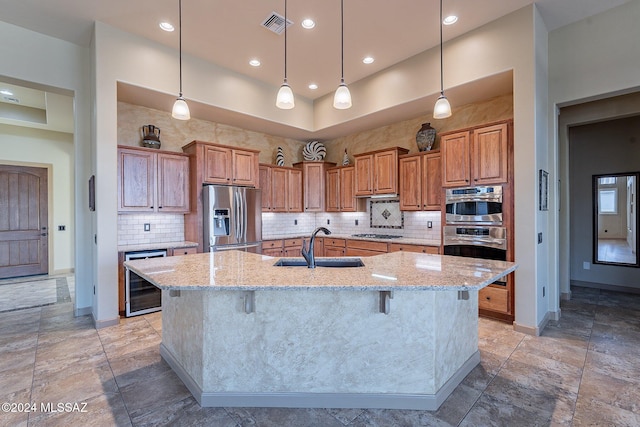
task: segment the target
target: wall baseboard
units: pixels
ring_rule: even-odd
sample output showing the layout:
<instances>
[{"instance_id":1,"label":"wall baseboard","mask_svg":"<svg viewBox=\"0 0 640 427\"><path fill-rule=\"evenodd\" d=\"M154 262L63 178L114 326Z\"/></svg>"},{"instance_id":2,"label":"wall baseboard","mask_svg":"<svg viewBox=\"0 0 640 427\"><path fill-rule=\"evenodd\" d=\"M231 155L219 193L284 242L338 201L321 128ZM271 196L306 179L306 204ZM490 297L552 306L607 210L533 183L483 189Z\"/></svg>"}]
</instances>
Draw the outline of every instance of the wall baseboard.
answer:
<instances>
[{"instance_id":1,"label":"wall baseboard","mask_svg":"<svg viewBox=\"0 0 640 427\"><path fill-rule=\"evenodd\" d=\"M515 331L535 336L539 336L546 326L552 316L551 312L547 312L541 322L535 327L528 326L519 324L517 322L513 322L513 327Z\"/></svg>"},{"instance_id":2,"label":"wall baseboard","mask_svg":"<svg viewBox=\"0 0 640 427\"><path fill-rule=\"evenodd\" d=\"M636 294L640 294L640 288L636 288L627 286L617 285L604 284L592 282L581 281L575 280L570 281L571 286L584 287L605 290L619 292L631 293Z\"/></svg>"},{"instance_id":3,"label":"wall baseboard","mask_svg":"<svg viewBox=\"0 0 640 427\"><path fill-rule=\"evenodd\" d=\"M90 306L86 306L88 307L80 307L75 309L74 314L75 317L79 317L83 316L92 315L92 307Z\"/></svg>"},{"instance_id":4,"label":"wall baseboard","mask_svg":"<svg viewBox=\"0 0 640 427\"><path fill-rule=\"evenodd\" d=\"M112 319L97 321L93 315L93 313L91 313L95 329L100 329L112 326L118 325L119 323L120 318L118 317Z\"/></svg>"}]
</instances>

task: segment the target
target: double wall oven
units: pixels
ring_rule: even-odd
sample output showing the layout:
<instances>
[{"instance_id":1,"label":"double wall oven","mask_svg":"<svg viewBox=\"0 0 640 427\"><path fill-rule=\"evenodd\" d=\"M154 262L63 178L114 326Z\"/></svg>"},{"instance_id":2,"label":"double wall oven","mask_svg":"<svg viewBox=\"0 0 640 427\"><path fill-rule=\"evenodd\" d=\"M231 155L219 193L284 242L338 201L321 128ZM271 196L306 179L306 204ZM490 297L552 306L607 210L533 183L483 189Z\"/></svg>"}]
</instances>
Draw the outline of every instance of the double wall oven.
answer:
<instances>
[{"instance_id":1,"label":"double wall oven","mask_svg":"<svg viewBox=\"0 0 640 427\"><path fill-rule=\"evenodd\" d=\"M506 260L508 247L507 230L503 221L504 208L503 201L503 186L483 186L481 187L451 188L446 190L445 203L445 225L443 229L443 254L449 255L499 260ZM493 284L500 286L507 286L504 280Z\"/></svg>"}]
</instances>

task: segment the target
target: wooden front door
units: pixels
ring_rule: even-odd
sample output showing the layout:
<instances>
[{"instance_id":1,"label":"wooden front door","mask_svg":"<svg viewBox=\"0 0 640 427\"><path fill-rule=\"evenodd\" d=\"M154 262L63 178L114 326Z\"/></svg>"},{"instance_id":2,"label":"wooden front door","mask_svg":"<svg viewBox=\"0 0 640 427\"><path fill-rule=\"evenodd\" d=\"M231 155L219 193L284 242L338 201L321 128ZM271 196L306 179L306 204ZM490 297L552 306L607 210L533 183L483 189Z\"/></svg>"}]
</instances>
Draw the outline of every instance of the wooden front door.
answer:
<instances>
[{"instance_id":1,"label":"wooden front door","mask_svg":"<svg viewBox=\"0 0 640 427\"><path fill-rule=\"evenodd\" d=\"M15 277L48 273L48 222L47 169L41 168L4 165L0 165L0 278Z\"/></svg>"}]
</instances>

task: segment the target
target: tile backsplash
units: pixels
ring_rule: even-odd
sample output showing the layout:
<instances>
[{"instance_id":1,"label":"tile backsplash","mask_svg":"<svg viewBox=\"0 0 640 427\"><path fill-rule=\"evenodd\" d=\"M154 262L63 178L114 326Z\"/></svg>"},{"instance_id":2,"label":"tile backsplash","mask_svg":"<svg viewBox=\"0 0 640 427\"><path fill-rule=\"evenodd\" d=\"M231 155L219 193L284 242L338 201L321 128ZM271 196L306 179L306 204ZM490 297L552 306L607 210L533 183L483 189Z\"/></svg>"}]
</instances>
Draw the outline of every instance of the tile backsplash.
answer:
<instances>
[{"instance_id":1,"label":"tile backsplash","mask_svg":"<svg viewBox=\"0 0 640 427\"><path fill-rule=\"evenodd\" d=\"M163 214L124 214L118 215L118 246L184 241L184 216L181 214ZM149 224L150 230L144 231L145 224Z\"/></svg>"}]
</instances>

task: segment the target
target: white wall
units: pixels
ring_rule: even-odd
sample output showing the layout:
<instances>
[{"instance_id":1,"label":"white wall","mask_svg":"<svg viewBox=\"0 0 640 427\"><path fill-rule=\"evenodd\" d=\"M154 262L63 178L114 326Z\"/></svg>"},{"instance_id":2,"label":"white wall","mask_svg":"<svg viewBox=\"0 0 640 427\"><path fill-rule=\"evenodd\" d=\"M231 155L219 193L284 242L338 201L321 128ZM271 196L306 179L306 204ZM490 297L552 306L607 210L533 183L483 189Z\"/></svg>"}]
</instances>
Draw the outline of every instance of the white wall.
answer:
<instances>
[{"instance_id":1,"label":"white wall","mask_svg":"<svg viewBox=\"0 0 640 427\"><path fill-rule=\"evenodd\" d=\"M73 237L75 228L73 214L74 198L73 185L74 181L73 164L73 134L54 132L0 124L0 163L9 162L13 164L19 164L30 165L34 163L49 166L51 175L49 201L49 234L51 243L49 247L50 259L50 274L73 271L74 266L74 244ZM58 225L66 225L66 231L58 231Z\"/></svg>"},{"instance_id":2,"label":"white wall","mask_svg":"<svg viewBox=\"0 0 640 427\"><path fill-rule=\"evenodd\" d=\"M89 50L58 39L50 37L9 24L0 21L0 46L0 75L47 87L51 91L65 94L74 97L75 116L74 145L75 181L74 185L75 199L74 215L75 219L75 239L76 311L79 314L90 312L92 294L91 265L92 241L90 217L88 210L87 182L90 172L90 89Z\"/></svg>"},{"instance_id":3,"label":"white wall","mask_svg":"<svg viewBox=\"0 0 640 427\"><path fill-rule=\"evenodd\" d=\"M556 174L560 182L558 204L560 208L557 222L559 243L558 282L563 295L570 295L570 264L569 255L571 250L569 232L570 222L574 215L569 208L570 191L572 184L569 179L569 165L567 129L569 125L595 121L605 117L613 118L622 113L622 109L616 113L616 107L596 110L585 109L583 113L571 114L560 123L555 112L557 107L563 107L640 90L640 84L640 28L637 24L640 20L640 0L634 0L585 20L557 29L549 34L549 140L558 154Z\"/></svg>"}]
</instances>

